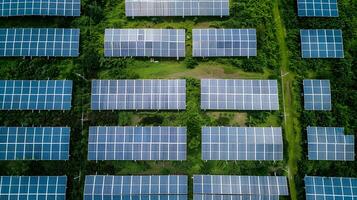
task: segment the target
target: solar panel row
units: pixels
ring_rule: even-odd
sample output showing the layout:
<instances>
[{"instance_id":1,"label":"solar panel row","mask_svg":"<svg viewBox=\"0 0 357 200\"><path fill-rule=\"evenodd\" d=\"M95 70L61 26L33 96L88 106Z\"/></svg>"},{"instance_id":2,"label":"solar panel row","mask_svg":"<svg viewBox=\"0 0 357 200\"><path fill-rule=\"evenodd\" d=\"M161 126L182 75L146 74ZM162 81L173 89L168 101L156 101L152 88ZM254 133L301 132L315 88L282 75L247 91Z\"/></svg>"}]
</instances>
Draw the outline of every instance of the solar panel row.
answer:
<instances>
[{"instance_id":1,"label":"solar panel row","mask_svg":"<svg viewBox=\"0 0 357 200\"><path fill-rule=\"evenodd\" d=\"M243 127L202 127L202 159L205 160L283 160L283 147L282 132L281 128L273 128Z\"/></svg>"},{"instance_id":2,"label":"solar panel row","mask_svg":"<svg viewBox=\"0 0 357 200\"><path fill-rule=\"evenodd\" d=\"M304 80L303 82L304 96L304 104L305 110L331 110L332 105L331 104L331 96L330 81L328 80Z\"/></svg>"},{"instance_id":3,"label":"solar panel row","mask_svg":"<svg viewBox=\"0 0 357 200\"><path fill-rule=\"evenodd\" d=\"M303 17L339 17L337 0L297 0L298 8L298 16Z\"/></svg>"},{"instance_id":4,"label":"solar panel row","mask_svg":"<svg viewBox=\"0 0 357 200\"><path fill-rule=\"evenodd\" d=\"M0 110L71 110L72 90L72 86L73 82L69 80L0 80Z\"/></svg>"},{"instance_id":5,"label":"solar panel row","mask_svg":"<svg viewBox=\"0 0 357 200\"><path fill-rule=\"evenodd\" d=\"M153 1L147 0L125 0L125 6L126 16L130 17L151 16L183 16L181 17L190 16L229 16L229 0L176 0L172 1L158 0Z\"/></svg>"},{"instance_id":6,"label":"solar panel row","mask_svg":"<svg viewBox=\"0 0 357 200\"><path fill-rule=\"evenodd\" d=\"M62 127L0 127L0 160L68 160L69 155L70 128Z\"/></svg>"},{"instance_id":7,"label":"solar panel row","mask_svg":"<svg viewBox=\"0 0 357 200\"><path fill-rule=\"evenodd\" d=\"M80 16L80 7L81 3L80 0L2 0L0 3L0 17L21 16Z\"/></svg>"},{"instance_id":8,"label":"solar panel row","mask_svg":"<svg viewBox=\"0 0 357 200\"><path fill-rule=\"evenodd\" d=\"M279 196L273 196L255 195L211 195L203 194L205 195L195 194L193 200L279 200Z\"/></svg>"},{"instance_id":9,"label":"solar panel row","mask_svg":"<svg viewBox=\"0 0 357 200\"><path fill-rule=\"evenodd\" d=\"M133 127L128 126L124 127L90 127L89 131L88 160L186 160L186 128L180 127Z\"/></svg>"}]
</instances>

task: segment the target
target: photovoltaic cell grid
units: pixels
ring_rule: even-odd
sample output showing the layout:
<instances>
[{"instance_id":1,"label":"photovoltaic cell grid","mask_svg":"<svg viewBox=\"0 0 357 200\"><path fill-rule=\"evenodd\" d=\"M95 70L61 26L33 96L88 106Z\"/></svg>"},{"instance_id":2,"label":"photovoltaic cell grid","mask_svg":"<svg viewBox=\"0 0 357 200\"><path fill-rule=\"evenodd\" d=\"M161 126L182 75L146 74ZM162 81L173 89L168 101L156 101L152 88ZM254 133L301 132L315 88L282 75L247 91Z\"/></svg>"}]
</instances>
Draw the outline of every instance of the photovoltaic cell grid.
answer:
<instances>
[{"instance_id":1,"label":"photovoltaic cell grid","mask_svg":"<svg viewBox=\"0 0 357 200\"><path fill-rule=\"evenodd\" d=\"M184 110L186 107L186 80L92 80L92 101L91 106L92 110Z\"/></svg>"},{"instance_id":2,"label":"photovoltaic cell grid","mask_svg":"<svg viewBox=\"0 0 357 200\"><path fill-rule=\"evenodd\" d=\"M195 175L193 178L193 188L194 200L209 199L215 200L222 199L220 200L231 199L276 199L280 196L289 195L287 183L287 178L282 176L232 176L210 175ZM220 198L222 196L226 197Z\"/></svg>"},{"instance_id":3,"label":"photovoltaic cell grid","mask_svg":"<svg viewBox=\"0 0 357 200\"><path fill-rule=\"evenodd\" d=\"M69 155L70 128L62 127L0 127L0 160L68 160Z\"/></svg>"},{"instance_id":4,"label":"photovoltaic cell grid","mask_svg":"<svg viewBox=\"0 0 357 200\"><path fill-rule=\"evenodd\" d=\"M72 81L68 80L4 80L0 80L0 110L71 110L72 86Z\"/></svg>"},{"instance_id":5,"label":"photovoltaic cell grid","mask_svg":"<svg viewBox=\"0 0 357 200\"><path fill-rule=\"evenodd\" d=\"M304 94L304 106L305 110L331 110L332 105L331 104L331 96L330 81L328 80L304 80L303 82Z\"/></svg>"},{"instance_id":6,"label":"photovoltaic cell grid","mask_svg":"<svg viewBox=\"0 0 357 200\"><path fill-rule=\"evenodd\" d=\"M229 16L229 0L223 0L220 1L216 0L126 0L125 4L126 6L126 16L130 17L143 16L197 16Z\"/></svg>"},{"instance_id":7,"label":"photovoltaic cell grid","mask_svg":"<svg viewBox=\"0 0 357 200\"><path fill-rule=\"evenodd\" d=\"M357 199L357 178L337 177L325 177L309 176L305 176L304 181L305 179L305 184L306 200L353 200Z\"/></svg>"},{"instance_id":8,"label":"photovoltaic cell grid","mask_svg":"<svg viewBox=\"0 0 357 200\"><path fill-rule=\"evenodd\" d=\"M302 29L301 31L300 29L302 58L344 58L344 50L343 45L342 30L326 29Z\"/></svg>"},{"instance_id":9,"label":"photovoltaic cell grid","mask_svg":"<svg viewBox=\"0 0 357 200\"><path fill-rule=\"evenodd\" d=\"M80 16L80 0L2 0L0 3L0 17L19 16L30 16L34 15L45 16Z\"/></svg>"},{"instance_id":10,"label":"photovoltaic cell grid","mask_svg":"<svg viewBox=\"0 0 357 200\"><path fill-rule=\"evenodd\" d=\"M283 160L283 147L282 132L281 128L275 128L241 127L202 127L202 159L205 160Z\"/></svg>"},{"instance_id":11,"label":"photovoltaic cell grid","mask_svg":"<svg viewBox=\"0 0 357 200\"><path fill-rule=\"evenodd\" d=\"M277 81L275 80L245 80L223 79L201 79L201 109L206 110L279 110L278 92Z\"/></svg>"},{"instance_id":12,"label":"photovoltaic cell grid","mask_svg":"<svg viewBox=\"0 0 357 200\"><path fill-rule=\"evenodd\" d=\"M67 176L0 176L0 199L29 200L39 199L44 200L66 200L66 194Z\"/></svg>"},{"instance_id":13,"label":"photovoltaic cell grid","mask_svg":"<svg viewBox=\"0 0 357 200\"><path fill-rule=\"evenodd\" d=\"M185 57L185 29L105 29L105 37L104 48L106 57L174 57L178 58L181 57Z\"/></svg>"},{"instance_id":14,"label":"photovoltaic cell grid","mask_svg":"<svg viewBox=\"0 0 357 200\"><path fill-rule=\"evenodd\" d=\"M339 17L337 0L297 0L298 4L298 16L303 17Z\"/></svg>"},{"instance_id":15,"label":"photovoltaic cell grid","mask_svg":"<svg viewBox=\"0 0 357 200\"><path fill-rule=\"evenodd\" d=\"M193 57L219 57L240 56L244 56L248 57L257 55L257 50L256 29L192 29L193 39Z\"/></svg>"},{"instance_id":16,"label":"photovoltaic cell grid","mask_svg":"<svg viewBox=\"0 0 357 200\"><path fill-rule=\"evenodd\" d=\"M96 175L98 176L86 176L85 181L84 196L84 200L111 199L123 199L127 200L132 199L151 200L187 200L187 196L188 192L187 187L188 181L187 176L102 176Z\"/></svg>"},{"instance_id":17,"label":"photovoltaic cell grid","mask_svg":"<svg viewBox=\"0 0 357 200\"><path fill-rule=\"evenodd\" d=\"M79 37L80 29L71 29L49 28L14 28L6 29L2 28L4 29L0 29L0 57L23 57L27 56L36 57L77 57L79 54Z\"/></svg>"},{"instance_id":18,"label":"photovoltaic cell grid","mask_svg":"<svg viewBox=\"0 0 357 200\"><path fill-rule=\"evenodd\" d=\"M351 161L355 161L355 142L354 135L344 135L344 128L340 127L308 127L307 130L308 148L308 152L309 160L330 160Z\"/></svg>"},{"instance_id":19,"label":"photovoltaic cell grid","mask_svg":"<svg viewBox=\"0 0 357 200\"><path fill-rule=\"evenodd\" d=\"M186 160L186 128L180 127L134 127L129 126L125 127L90 127L89 131L88 160Z\"/></svg>"}]
</instances>

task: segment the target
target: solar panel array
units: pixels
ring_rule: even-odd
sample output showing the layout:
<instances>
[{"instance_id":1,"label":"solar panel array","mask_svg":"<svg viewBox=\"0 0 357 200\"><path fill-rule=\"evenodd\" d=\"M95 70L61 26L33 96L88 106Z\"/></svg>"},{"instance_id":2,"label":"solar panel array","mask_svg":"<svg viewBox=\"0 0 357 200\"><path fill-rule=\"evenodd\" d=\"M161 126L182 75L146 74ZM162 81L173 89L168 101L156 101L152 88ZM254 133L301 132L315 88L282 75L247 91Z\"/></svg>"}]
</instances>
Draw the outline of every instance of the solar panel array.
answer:
<instances>
[{"instance_id":1,"label":"solar panel array","mask_svg":"<svg viewBox=\"0 0 357 200\"><path fill-rule=\"evenodd\" d=\"M285 196L289 194L287 182L287 178L282 176L233 176L211 175L195 175L193 178L193 188L194 200L201 200L205 199L218 200L218 199L225 200L232 199L237 200L242 199L265 199L278 200L280 196Z\"/></svg>"},{"instance_id":2,"label":"solar panel array","mask_svg":"<svg viewBox=\"0 0 357 200\"><path fill-rule=\"evenodd\" d=\"M186 107L186 80L175 80L92 80L92 99L91 106L92 110L184 110Z\"/></svg>"},{"instance_id":3,"label":"solar panel array","mask_svg":"<svg viewBox=\"0 0 357 200\"><path fill-rule=\"evenodd\" d=\"M85 180L84 195L84 200L111 199L126 199L167 200L187 200L187 196L188 192L187 187L188 181L187 176L116 176L103 176L98 175L94 176L86 176Z\"/></svg>"},{"instance_id":4,"label":"solar panel array","mask_svg":"<svg viewBox=\"0 0 357 200\"><path fill-rule=\"evenodd\" d=\"M218 57L239 56L243 56L248 57L257 55L257 48L256 29L192 29L193 39L193 57Z\"/></svg>"},{"instance_id":5,"label":"solar panel array","mask_svg":"<svg viewBox=\"0 0 357 200\"><path fill-rule=\"evenodd\" d=\"M0 80L0 110L71 110L72 88L72 81L68 80Z\"/></svg>"},{"instance_id":6,"label":"solar panel array","mask_svg":"<svg viewBox=\"0 0 357 200\"><path fill-rule=\"evenodd\" d=\"M105 29L105 35L104 48L106 57L177 57L175 58L185 57L185 29Z\"/></svg>"},{"instance_id":7,"label":"solar panel array","mask_svg":"<svg viewBox=\"0 0 357 200\"><path fill-rule=\"evenodd\" d=\"M69 156L70 128L62 127L0 127L0 160L68 160Z\"/></svg>"},{"instance_id":8,"label":"solar panel array","mask_svg":"<svg viewBox=\"0 0 357 200\"><path fill-rule=\"evenodd\" d=\"M271 127L269 128L247 127L202 127L202 159L205 160L283 160L283 147L282 132L281 128L275 128Z\"/></svg>"},{"instance_id":9,"label":"solar panel array","mask_svg":"<svg viewBox=\"0 0 357 200\"><path fill-rule=\"evenodd\" d=\"M201 79L201 109L206 110L279 110L278 89L276 80L251 80L217 79Z\"/></svg>"},{"instance_id":10,"label":"solar panel array","mask_svg":"<svg viewBox=\"0 0 357 200\"><path fill-rule=\"evenodd\" d=\"M2 0L0 4L0 17L19 16L29 16L33 15L46 16L80 16L80 0Z\"/></svg>"},{"instance_id":11,"label":"solar panel array","mask_svg":"<svg viewBox=\"0 0 357 200\"><path fill-rule=\"evenodd\" d=\"M304 181L305 179L305 184L306 200L353 200L357 199L357 178L337 177L327 177L309 176L305 176Z\"/></svg>"},{"instance_id":12,"label":"solar panel array","mask_svg":"<svg viewBox=\"0 0 357 200\"><path fill-rule=\"evenodd\" d=\"M0 57L23 57L27 56L34 57L77 57L79 54L79 37L80 29L71 29L49 28L0 28Z\"/></svg>"},{"instance_id":13,"label":"solar panel array","mask_svg":"<svg viewBox=\"0 0 357 200\"><path fill-rule=\"evenodd\" d=\"M180 127L134 127L130 126L120 127L115 127L90 127L89 131L88 160L186 160L186 128Z\"/></svg>"},{"instance_id":14,"label":"solar panel array","mask_svg":"<svg viewBox=\"0 0 357 200\"><path fill-rule=\"evenodd\" d=\"M308 148L308 152L309 160L330 160L351 161L355 161L355 142L354 135L344 135L344 128L340 127L308 127L307 130Z\"/></svg>"},{"instance_id":15,"label":"solar panel array","mask_svg":"<svg viewBox=\"0 0 357 200\"><path fill-rule=\"evenodd\" d=\"M331 102L331 96L330 81L328 80L304 80L303 82L304 96L304 106L305 110L331 110L332 105Z\"/></svg>"},{"instance_id":16,"label":"solar panel array","mask_svg":"<svg viewBox=\"0 0 357 200\"><path fill-rule=\"evenodd\" d=\"M0 176L0 199L3 200L35 200L66 200L66 194L67 176Z\"/></svg>"},{"instance_id":17,"label":"solar panel array","mask_svg":"<svg viewBox=\"0 0 357 200\"><path fill-rule=\"evenodd\" d=\"M172 0L168 1L160 0L126 0L125 4L126 8L126 16L132 17L139 16L193 16L229 16L229 0Z\"/></svg>"},{"instance_id":18,"label":"solar panel array","mask_svg":"<svg viewBox=\"0 0 357 200\"><path fill-rule=\"evenodd\" d=\"M302 58L344 58L344 51L343 44L342 31L333 29L300 29Z\"/></svg>"},{"instance_id":19,"label":"solar panel array","mask_svg":"<svg viewBox=\"0 0 357 200\"><path fill-rule=\"evenodd\" d=\"M298 16L303 17L339 17L337 0L297 0L298 4Z\"/></svg>"}]
</instances>

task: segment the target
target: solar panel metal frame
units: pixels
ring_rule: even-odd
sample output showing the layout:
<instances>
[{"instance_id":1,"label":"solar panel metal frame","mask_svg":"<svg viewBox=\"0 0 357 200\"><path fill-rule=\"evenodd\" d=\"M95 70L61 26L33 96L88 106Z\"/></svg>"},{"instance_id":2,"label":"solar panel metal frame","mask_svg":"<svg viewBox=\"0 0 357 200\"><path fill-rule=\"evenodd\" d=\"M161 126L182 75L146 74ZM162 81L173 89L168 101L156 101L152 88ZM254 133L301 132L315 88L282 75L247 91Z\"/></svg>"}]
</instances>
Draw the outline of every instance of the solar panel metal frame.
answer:
<instances>
[{"instance_id":1,"label":"solar panel metal frame","mask_svg":"<svg viewBox=\"0 0 357 200\"><path fill-rule=\"evenodd\" d=\"M344 135L344 128L340 127L307 127L308 154L309 160L324 160L355 161L355 142L354 135Z\"/></svg>"},{"instance_id":2,"label":"solar panel metal frame","mask_svg":"<svg viewBox=\"0 0 357 200\"><path fill-rule=\"evenodd\" d=\"M202 160L283 160L283 146L282 131L281 127L202 127Z\"/></svg>"},{"instance_id":3,"label":"solar panel metal frame","mask_svg":"<svg viewBox=\"0 0 357 200\"><path fill-rule=\"evenodd\" d=\"M105 57L168 57L166 58L175 57L178 59L181 57L185 57L185 29L105 29L104 49Z\"/></svg>"},{"instance_id":4,"label":"solar panel metal frame","mask_svg":"<svg viewBox=\"0 0 357 200\"><path fill-rule=\"evenodd\" d=\"M157 79L155 80L92 80L91 109L94 110L186 110L186 80L182 79L170 80Z\"/></svg>"},{"instance_id":5,"label":"solar panel metal frame","mask_svg":"<svg viewBox=\"0 0 357 200\"><path fill-rule=\"evenodd\" d=\"M0 110L71 110L72 92L73 82L70 80L0 80Z\"/></svg>"},{"instance_id":6,"label":"solar panel metal frame","mask_svg":"<svg viewBox=\"0 0 357 200\"><path fill-rule=\"evenodd\" d=\"M94 200L100 198L129 199L143 199L147 200L152 199L161 199L160 197L164 197L162 199L173 200L187 200L188 190L187 188L188 180L187 176L182 175L156 176L106 176L97 175L93 176L86 176L85 180L84 193L84 200Z\"/></svg>"},{"instance_id":7,"label":"solar panel metal frame","mask_svg":"<svg viewBox=\"0 0 357 200\"><path fill-rule=\"evenodd\" d=\"M305 188L306 200L317 200L315 199L324 200L352 200L357 199L357 178L341 177L329 177L309 176L305 176L304 180L305 184Z\"/></svg>"},{"instance_id":8,"label":"solar panel metal frame","mask_svg":"<svg viewBox=\"0 0 357 200\"><path fill-rule=\"evenodd\" d=\"M192 53L193 57L233 57L240 56L249 57L257 55L257 48L256 29L193 29L192 32L193 42Z\"/></svg>"},{"instance_id":9,"label":"solar panel metal frame","mask_svg":"<svg viewBox=\"0 0 357 200\"><path fill-rule=\"evenodd\" d=\"M343 40L342 31L338 29L300 29L301 48L302 58L344 58L344 53Z\"/></svg>"},{"instance_id":10,"label":"solar panel metal frame","mask_svg":"<svg viewBox=\"0 0 357 200\"><path fill-rule=\"evenodd\" d=\"M0 17L26 16L66 16L64 17L71 16L80 16L80 7L81 3L80 0L43 0L39 1L33 0L22 0L21 2L18 0L6 0L8 1L1 0L4 1L0 5Z\"/></svg>"},{"instance_id":11,"label":"solar panel metal frame","mask_svg":"<svg viewBox=\"0 0 357 200\"><path fill-rule=\"evenodd\" d=\"M89 127L88 152L88 160L186 160L186 127L154 127L112 126L106 127Z\"/></svg>"},{"instance_id":12,"label":"solar panel metal frame","mask_svg":"<svg viewBox=\"0 0 357 200\"><path fill-rule=\"evenodd\" d=\"M0 176L0 199L48 199L65 200L66 198L67 176Z\"/></svg>"},{"instance_id":13,"label":"solar panel metal frame","mask_svg":"<svg viewBox=\"0 0 357 200\"><path fill-rule=\"evenodd\" d=\"M279 110L279 104L278 89L277 80L249 80L227 79L201 79L201 109L204 110Z\"/></svg>"},{"instance_id":14,"label":"solar panel metal frame","mask_svg":"<svg viewBox=\"0 0 357 200\"><path fill-rule=\"evenodd\" d=\"M299 17L337 17L339 16L337 0L297 0L298 14Z\"/></svg>"},{"instance_id":15,"label":"solar panel metal frame","mask_svg":"<svg viewBox=\"0 0 357 200\"><path fill-rule=\"evenodd\" d=\"M0 127L0 160L69 160L69 155L70 128L66 127Z\"/></svg>"},{"instance_id":16,"label":"solar panel metal frame","mask_svg":"<svg viewBox=\"0 0 357 200\"><path fill-rule=\"evenodd\" d=\"M183 16L181 17L190 16L218 16L222 17L225 16L229 16L229 0L224 0L220 1L216 0L190 0L192 1L187 0L183 1L175 0L166 1L160 0L156 0L152 1L148 0L125 0L125 11L127 17L133 17L156 16Z\"/></svg>"},{"instance_id":17,"label":"solar panel metal frame","mask_svg":"<svg viewBox=\"0 0 357 200\"><path fill-rule=\"evenodd\" d=\"M328 80L315 80L305 79L307 80L303 80L304 98L304 106L305 110L320 110L329 111L332 109L331 96L331 90L330 81Z\"/></svg>"},{"instance_id":18,"label":"solar panel metal frame","mask_svg":"<svg viewBox=\"0 0 357 200\"><path fill-rule=\"evenodd\" d=\"M0 57L78 57L79 53L79 45L80 29L47 28L0 28Z\"/></svg>"}]
</instances>

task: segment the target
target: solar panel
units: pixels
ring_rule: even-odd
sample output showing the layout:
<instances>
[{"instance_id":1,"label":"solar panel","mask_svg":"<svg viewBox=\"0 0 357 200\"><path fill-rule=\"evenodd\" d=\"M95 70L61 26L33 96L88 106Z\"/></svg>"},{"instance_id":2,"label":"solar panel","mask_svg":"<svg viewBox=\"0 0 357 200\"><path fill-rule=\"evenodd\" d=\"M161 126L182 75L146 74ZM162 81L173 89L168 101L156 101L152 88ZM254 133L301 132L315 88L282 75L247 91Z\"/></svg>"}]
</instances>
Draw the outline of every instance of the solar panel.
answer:
<instances>
[{"instance_id":1,"label":"solar panel","mask_svg":"<svg viewBox=\"0 0 357 200\"><path fill-rule=\"evenodd\" d=\"M337 17L339 16L338 9L338 5L337 0L298 0L298 16L303 17Z\"/></svg>"},{"instance_id":2,"label":"solar panel","mask_svg":"<svg viewBox=\"0 0 357 200\"><path fill-rule=\"evenodd\" d=\"M84 200L111 199L123 199L160 200L187 200L187 193L188 195L187 187L188 181L187 176L117 176L101 176L98 175L94 176L86 176L85 180L84 195Z\"/></svg>"},{"instance_id":3,"label":"solar panel","mask_svg":"<svg viewBox=\"0 0 357 200\"><path fill-rule=\"evenodd\" d=\"M126 12L126 16L130 17L151 16L205 16L229 16L229 0L204 0L172 0L168 1L158 0L150 1L152 0L125 0Z\"/></svg>"},{"instance_id":4,"label":"solar panel","mask_svg":"<svg viewBox=\"0 0 357 200\"><path fill-rule=\"evenodd\" d=\"M186 107L186 80L175 80L92 80L92 87L91 106L92 110L184 110Z\"/></svg>"},{"instance_id":5,"label":"solar panel","mask_svg":"<svg viewBox=\"0 0 357 200\"><path fill-rule=\"evenodd\" d=\"M185 57L185 29L105 29L105 40L104 44L105 54L106 57L176 57L177 59L181 57Z\"/></svg>"},{"instance_id":6,"label":"solar panel","mask_svg":"<svg viewBox=\"0 0 357 200\"><path fill-rule=\"evenodd\" d=\"M201 79L201 109L206 110L279 110L278 90L277 81L275 80L251 80L217 79Z\"/></svg>"},{"instance_id":7,"label":"solar panel","mask_svg":"<svg viewBox=\"0 0 357 200\"><path fill-rule=\"evenodd\" d=\"M328 80L304 80L303 82L304 94L304 106L305 110L331 110L332 105L331 104L331 96L330 81Z\"/></svg>"},{"instance_id":8,"label":"solar panel","mask_svg":"<svg viewBox=\"0 0 357 200\"><path fill-rule=\"evenodd\" d=\"M243 56L248 57L257 55L257 50L256 29L192 29L193 39L193 57L218 57L239 56Z\"/></svg>"},{"instance_id":9,"label":"solar panel","mask_svg":"<svg viewBox=\"0 0 357 200\"><path fill-rule=\"evenodd\" d=\"M0 160L68 160L69 156L70 128L62 127L0 127Z\"/></svg>"},{"instance_id":10,"label":"solar panel","mask_svg":"<svg viewBox=\"0 0 357 200\"><path fill-rule=\"evenodd\" d=\"M354 135L344 135L344 128L340 127L308 127L307 130L308 148L308 152L309 160L330 160L351 161L355 161L355 148Z\"/></svg>"},{"instance_id":11,"label":"solar panel","mask_svg":"<svg viewBox=\"0 0 357 200\"><path fill-rule=\"evenodd\" d=\"M302 29L301 31L300 29L302 58L344 58L344 50L343 45L342 30L326 29Z\"/></svg>"},{"instance_id":12,"label":"solar panel","mask_svg":"<svg viewBox=\"0 0 357 200\"><path fill-rule=\"evenodd\" d=\"M357 178L337 177L327 177L309 176L305 176L304 181L305 179L305 184L306 200L353 200L357 199Z\"/></svg>"},{"instance_id":13,"label":"solar panel","mask_svg":"<svg viewBox=\"0 0 357 200\"><path fill-rule=\"evenodd\" d=\"M280 196L285 196L289 195L287 183L287 178L282 176L233 176L211 175L193 175L193 188L194 200L209 199L215 200L236 199L238 200L243 199L267 199L276 200Z\"/></svg>"},{"instance_id":14,"label":"solar panel","mask_svg":"<svg viewBox=\"0 0 357 200\"><path fill-rule=\"evenodd\" d=\"M70 29L48 28L2 28L0 31L0 57L23 57L27 56L34 57L78 57L79 53L79 37L80 29Z\"/></svg>"},{"instance_id":15,"label":"solar panel","mask_svg":"<svg viewBox=\"0 0 357 200\"><path fill-rule=\"evenodd\" d=\"M202 127L202 160L283 160L283 147L282 132L281 128L275 128L271 127L269 128L247 127Z\"/></svg>"},{"instance_id":16,"label":"solar panel","mask_svg":"<svg viewBox=\"0 0 357 200\"><path fill-rule=\"evenodd\" d=\"M67 176L0 176L0 199L5 200L3 199L20 200L32 200L36 199L40 200L66 200L66 192Z\"/></svg>"},{"instance_id":17,"label":"solar panel","mask_svg":"<svg viewBox=\"0 0 357 200\"><path fill-rule=\"evenodd\" d=\"M72 86L72 81L68 80L0 80L0 110L71 110Z\"/></svg>"},{"instance_id":18,"label":"solar panel","mask_svg":"<svg viewBox=\"0 0 357 200\"><path fill-rule=\"evenodd\" d=\"M80 0L2 0L0 4L0 17L19 16L80 16Z\"/></svg>"},{"instance_id":19,"label":"solar panel","mask_svg":"<svg viewBox=\"0 0 357 200\"><path fill-rule=\"evenodd\" d=\"M115 127L90 127L89 131L88 160L186 160L186 128L180 127L134 127L130 126L120 127Z\"/></svg>"}]
</instances>

